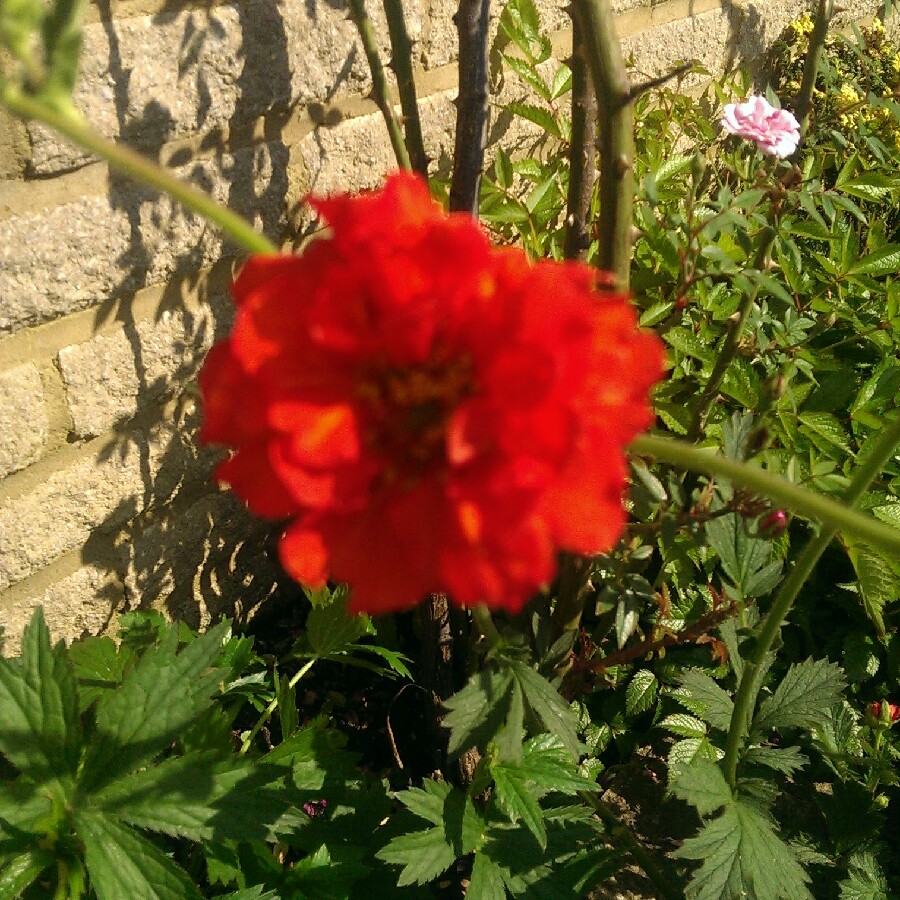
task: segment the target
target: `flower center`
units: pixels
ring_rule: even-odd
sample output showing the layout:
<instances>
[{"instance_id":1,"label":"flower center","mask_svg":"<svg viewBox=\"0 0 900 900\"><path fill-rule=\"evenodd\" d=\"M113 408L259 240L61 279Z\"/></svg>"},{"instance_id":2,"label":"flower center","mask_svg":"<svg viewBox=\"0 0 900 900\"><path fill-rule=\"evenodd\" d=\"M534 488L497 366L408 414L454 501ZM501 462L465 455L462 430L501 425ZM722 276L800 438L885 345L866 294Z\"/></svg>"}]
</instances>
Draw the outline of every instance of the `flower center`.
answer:
<instances>
[{"instance_id":1,"label":"flower center","mask_svg":"<svg viewBox=\"0 0 900 900\"><path fill-rule=\"evenodd\" d=\"M451 415L463 400L475 393L475 385L470 358L464 356L451 359L430 359L419 365L407 367L382 366L371 369L359 383L358 394L370 411L370 426L366 438L369 448L387 463L385 478L390 481L400 475L419 476L445 456L445 432Z\"/></svg>"}]
</instances>

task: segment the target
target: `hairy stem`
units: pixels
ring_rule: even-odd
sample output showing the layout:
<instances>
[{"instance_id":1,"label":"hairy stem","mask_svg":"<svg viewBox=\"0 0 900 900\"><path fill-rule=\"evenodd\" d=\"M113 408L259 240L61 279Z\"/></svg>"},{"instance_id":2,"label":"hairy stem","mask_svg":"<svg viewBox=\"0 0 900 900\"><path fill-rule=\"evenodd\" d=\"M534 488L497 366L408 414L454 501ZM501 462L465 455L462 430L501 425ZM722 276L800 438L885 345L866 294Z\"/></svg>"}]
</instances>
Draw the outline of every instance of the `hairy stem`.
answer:
<instances>
[{"instance_id":1,"label":"hairy stem","mask_svg":"<svg viewBox=\"0 0 900 900\"><path fill-rule=\"evenodd\" d=\"M571 139L569 157L569 173L564 254L567 259L585 259L590 244L589 224L594 185L594 175L596 154L597 108L593 85L588 67L586 46L578 20L573 18L573 38L570 65L572 73L572 104Z\"/></svg>"},{"instance_id":2,"label":"hairy stem","mask_svg":"<svg viewBox=\"0 0 900 900\"><path fill-rule=\"evenodd\" d=\"M728 324L728 329L711 374L697 403L687 435L688 442L695 442L701 435L712 404L717 395L722 382L737 352L745 323L755 301L757 290L756 286L745 291L736 314ZM767 226L761 234L760 243L754 263L754 268L759 271L763 271L777 232L773 226Z\"/></svg>"},{"instance_id":3,"label":"hairy stem","mask_svg":"<svg viewBox=\"0 0 900 900\"><path fill-rule=\"evenodd\" d=\"M220 204L207 194L184 181L148 158L125 146L113 143L88 126L74 110L69 114L27 95L10 85L0 86L0 103L21 119L38 121L54 129L72 142L104 160L112 167L141 183L170 195L188 209L215 225L238 245L250 253L273 254L279 249L242 217Z\"/></svg>"},{"instance_id":4,"label":"hairy stem","mask_svg":"<svg viewBox=\"0 0 900 900\"><path fill-rule=\"evenodd\" d=\"M749 728L761 684L764 660L778 635L796 597L839 528L834 524L826 524L804 549L779 591L759 630L752 655L746 662L733 709L722 766L726 780L733 790L736 784L738 759ZM900 443L900 413L885 429L872 451L859 466L843 495L843 502L849 506L858 500L892 457ZM899 539L900 530L894 529Z\"/></svg>"},{"instance_id":5,"label":"hairy stem","mask_svg":"<svg viewBox=\"0 0 900 900\"><path fill-rule=\"evenodd\" d=\"M410 169L410 163L399 120L395 113L391 102L389 85L380 58L373 28L365 8L364 0L349 0L350 14L359 34L370 70L373 84L372 97L382 113L395 157L399 166L404 169Z\"/></svg>"},{"instance_id":6,"label":"hairy stem","mask_svg":"<svg viewBox=\"0 0 900 900\"><path fill-rule=\"evenodd\" d=\"M425 178L428 178L428 159L424 146L412 65L412 46L406 26L402 0L383 0L384 9L386 14L392 53L391 67L396 75L397 85L404 122L405 143L411 168Z\"/></svg>"},{"instance_id":7,"label":"hairy stem","mask_svg":"<svg viewBox=\"0 0 900 900\"><path fill-rule=\"evenodd\" d=\"M598 107L600 140L599 219L599 246L598 267L614 273L620 287L627 288L629 281L633 194L633 115L630 86L616 33L610 0L573 0L573 11L583 33Z\"/></svg>"},{"instance_id":8,"label":"hairy stem","mask_svg":"<svg viewBox=\"0 0 900 900\"><path fill-rule=\"evenodd\" d=\"M801 139L805 134L809 124L809 113L818 67L819 58L833 12L833 0L819 0L812 33L804 65L803 74L799 93L796 100L795 115L800 125Z\"/></svg>"},{"instance_id":9,"label":"hairy stem","mask_svg":"<svg viewBox=\"0 0 900 900\"><path fill-rule=\"evenodd\" d=\"M448 206L451 211L465 211L477 216L488 124L488 64L487 31L489 8L489 0L460 0L456 18L459 40L459 84L454 153L454 165Z\"/></svg>"},{"instance_id":10,"label":"hairy stem","mask_svg":"<svg viewBox=\"0 0 900 900\"><path fill-rule=\"evenodd\" d=\"M630 452L643 456L649 456L692 471L728 479L736 485L767 497L791 510L798 516L850 534L890 553L900 553L900 529L887 525L869 515L853 509L840 502L802 487L749 463L737 462L721 455L670 437L646 434L634 439L629 448ZM891 429L896 430L898 424L892 423Z\"/></svg>"}]
</instances>

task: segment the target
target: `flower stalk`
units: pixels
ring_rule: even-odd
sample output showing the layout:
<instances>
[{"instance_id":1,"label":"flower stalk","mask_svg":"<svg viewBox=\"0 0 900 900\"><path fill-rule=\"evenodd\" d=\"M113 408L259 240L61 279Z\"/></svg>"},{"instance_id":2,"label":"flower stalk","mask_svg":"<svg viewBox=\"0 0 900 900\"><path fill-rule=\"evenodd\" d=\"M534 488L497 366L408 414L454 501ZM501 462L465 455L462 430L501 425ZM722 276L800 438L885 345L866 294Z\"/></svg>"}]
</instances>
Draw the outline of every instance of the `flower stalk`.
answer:
<instances>
[{"instance_id":1,"label":"flower stalk","mask_svg":"<svg viewBox=\"0 0 900 900\"><path fill-rule=\"evenodd\" d=\"M392 106L388 82L379 54L373 27L365 8L364 0L349 0L349 12L360 37L372 77L372 97L383 116L393 151L399 167L409 170L411 165L399 120Z\"/></svg>"},{"instance_id":2,"label":"flower stalk","mask_svg":"<svg viewBox=\"0 0 900 900\"><path fill-rule=\"evenodd\" d=\"M721 455L677 439L646 433L633 440L628 449L634 454L651 457L696 472L727 479L736 485L764 496L780 505L790 509L798 516L852 535L890 553L900 553L900 530L846 505L847 501L838 501L794 484L753 464L737 462ZM899 425L894 421L886 433L896 434Z\"/></svg>"},{"instance_id":3,"label":"flower stalk","mask_svg":"<svg viewBox=\"0 0 900 900\"><path fill-rule=\"evenodd\" d=\"M110 141L86 124L74 109L68 113L28 95L11 85L2 85L0 89L0 103L21 119L38 121L54 129L75 144L102 159L112 167L139 182L169 195L193 212L215 225L228 237L248 253L275 254L279 249L244 218L219 203L207 194L179 178L163 167L128 147Z\"/></svg>"},{"instance_id":4,"label":"flower stalk","mask_svg":"<svg viewBox=\"0 0 900 900\"><path fill-rule=\"evenodd\" d=\"M818 68L819 57L826 38L828 27L832 17L834 5L833 0L819 0L804 66L800 90L795 103L795 114L800 126L801 141L805 135L808 128L810 107Z\"/></svg>"},{"instance_id":5,"label":"flower stalk","mask_svg":"<svg viewBox=\"0 0 900 900\"><path fill-rule=\"evenodd\" d=\"M403 118L405 144L412 170L426 178L428 177L428 158L425 151L412 66L412 47L405 21L402 0L383 0L388 27L392 54L390 66L395 73Z\"/></svg>"},{"instance_id":6,"label":"flower stalk","mask_svg":"<svg viewBox=\"0 0 900 900\"><path fill-rule=\"evenodd\" d=\"M733 790L736 786L739 755L747 735L759 692L764 671L763 664L799 592L838 530L839 524L833 522L824 525L802 552L789 576L784 581L758 632L751 657L747 660L735 699L722 766L726 781ZM900 415L895 415L878 440L872 451L858 467L842 498L847 514L854 511L848 508L858 501L894 454L900 442ZM891 529L896 535L896 545L900 547L900 529Z\"/></svg>"}]
</instances>

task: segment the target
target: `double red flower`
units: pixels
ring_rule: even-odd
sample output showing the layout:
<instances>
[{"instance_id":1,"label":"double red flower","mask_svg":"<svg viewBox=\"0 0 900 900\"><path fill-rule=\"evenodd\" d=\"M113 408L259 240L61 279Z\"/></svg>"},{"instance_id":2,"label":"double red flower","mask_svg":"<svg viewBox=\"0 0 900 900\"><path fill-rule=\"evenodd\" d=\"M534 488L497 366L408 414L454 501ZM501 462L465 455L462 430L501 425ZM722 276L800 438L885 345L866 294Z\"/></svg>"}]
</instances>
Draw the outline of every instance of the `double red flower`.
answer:
<instances>
[{"instance_id":1,"label":"double red flower","mask_svg":"<svg viewBox=\"0 0 900 900\"><path fill-rule=\"evenodd\" d=\"M663 355L658 339L639 331L627 298L604 287L602 275L585 265L544 261L532 265L520 250L494 248L470 216L444 213L430 198L426 184L410 174L395 174L380 192L311 201L331 228L331 236L316 241L300 256L256 256L247 263L233 286L238 315L231 336L211 351L201 376L205 416L202 438L236 449L216 472L260 516L291 519L279 544L282 562L291 576L311 586L333 578L351 583L354 609L380 613L412 606L430 591L446 591L459 604L485 603L515 611L553 574L558 548L589 554L610 549L624 528L625 445L652 421L647 391L661 375Z\"/></svg>"}]
</instances>

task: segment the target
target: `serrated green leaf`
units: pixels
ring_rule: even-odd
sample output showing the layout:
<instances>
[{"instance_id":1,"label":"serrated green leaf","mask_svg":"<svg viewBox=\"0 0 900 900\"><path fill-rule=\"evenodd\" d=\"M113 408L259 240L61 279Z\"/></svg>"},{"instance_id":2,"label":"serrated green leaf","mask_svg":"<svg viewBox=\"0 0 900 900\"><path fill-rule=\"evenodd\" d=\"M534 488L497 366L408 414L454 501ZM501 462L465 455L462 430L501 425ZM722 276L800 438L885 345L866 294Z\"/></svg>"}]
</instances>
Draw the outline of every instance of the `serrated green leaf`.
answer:
<instances>
[{"instance_id":1,"label":"serrated green leaf","mask_svg":"<svg viewBox=\"0 0 900 900\"><path fill-rule=\"evenodd\" d=\"M701 757L695 759L683 768L670 784L670 788L675 795L694 806L701 816L706 816L731 802L733 795L718 765L714 762Z\"/></svg>"},{"instance_id":2,"label":"serrated green leaf","mask_svg":"<svg viewBox=\"0 0 900 900\"><path fill-rule=\"evenodd\" d=\"M0 900L14 900L42 874L48 867L57 865L55 858L45 851L34 849L16 855L6 861L0 868Z\"/></svg>"},{"instance_id":3,"label":"serrated green leaf","mask_svg":"<svg viewBox=\"0 0 900 900\"><path fill-rule=\"evenodd\" d=\"M713 363L715 356L714 350L691 330L682 327L678 327L669 330L663 334L664 340L671 346L683 354L697 359L702 362Z\"/></svg>"},{"instance_id":4,"label":"serrated green leaf","mask_svg":"<svg viewBox=\"0 0 900 900\"><path fill-rule=\"evenodd\" d=\"M384 847L375 854L377 858L389 863L403 866L397 882L399 887L415 884L423 885L435 879L448 869L457 857L452 847L445 839L442 826L396 836Z\"/></svg>"},{"instance_id":5,"label":"serrated green leaf","mask_svg":"<svg viewBox=\"0 0 900 900\"><path fill-rule=\"evenodd\" d=\"M671 313L675 306L674 301L660 301L652 305L641 314L639 323L642 328L649 328L665 320Z\"/></svg>"},{"instance_id":6,"label":"serrated green leaf","mask_svg":"<svg viewBox=\"0 0 900 900\"><path fill-rule=\"evenodd\" d=\"M849 864L849 877L840 883L840 900L891 900L890 888L882 870L875 857L870 852L862 852L854 855Z\"/></svg>"},{"instance_id":7,"label":"serrated green leaf","mask_svg":"<svg viewBox=\"0 0 900 900\"><path fill-rule=\"evenodd\" d=\"M219 759L211 752L197 752L180 757L173 757L153 766L125 776L93 795L92 806L136 827L199 841L248 840L266 837L270 828L289 807L284 771L274 766L256 765L245 759Z\"/></svg>"},{"instance_id":8,"label":"serrated green leaf","mask_svg":"<svg viewBox=\"0 0 900 900\"><path fill-rule=\"evenodd\" d=\"M368 632L370 627L368 618L364 615L355 615L348 612L349 594L345 594L326 606L314 607L309 614L304 635L301 644L309 654L317 658L322 658L346 652L348 647Z\"/></svg>"},{"instance_id":9,"label":"serrated green leaf","mask_svg":"<svg viewBox=\"0 0 900 900\"><path fill-rule=\"evenodd\" d=\"M880 551L848 538L845 542L848 554L859 579L860 593L865 613L880 635L884 635L885 629L883 614L884 607L898 599L900 595L900 580L895 573L890 563Z\"/></svg>"},{"instance_id":10,"label":"serrated green leaf","mask_svg":"<svg viewBox=\"0 0 900 900\"><path fill-rule=\"evenodd\" d=\"M870 679L879 671L880 661L875 641L871 636L860 631L853 631L844 638L842 662L845 673L850 683L860 684Z\"/></svg>"},{"instance_id":11,"label":"serrated green leaf","mask_svg":"<svg viewBox=\"0 0 900 900\"><path fill-rule=\"evenodd\" d=\"M44 620L42 609L38 607L23 634L20 668L16 668L0 657L0 750L16 768L56 775L73 770L77 764L80 736L77 693L74 673L63 645L51 650L49 631Z\"/></svg>"},{"instance_id":12,"label":"serrated green leaf","mask_svg":"<svg viewBox=\"0 0 900 900\"><path fill-rule=\"evenodd\" d=\"M224 623L203 634L177 653L178 633L176 628L170 628L156 647L149 648L123 680L120 689L101 698L95 711L95 738L87 753L82 772L82 784L94 788L112 781L122 774L141 766L171 744L210 707L212 695L218 686L224 671L214 667L222 652L222 641L228 630L228 625Z\"/></svg>"},{"instance_id":13,"label":"serrated green leaf","mask_svg":"<svg viewBox=\"0 0 900 900\"><path fill-rule=\"evenodd\" d=\"M528 85L532 88L536 95L549 102L552 90L537 70L529 62L507 54L501 54L504 63L510 68Z\"/></svg>"},{"instance_id":14,"label":"serrated green leaf","mask_svg":"<svg viewBox=\"0 0 900 900\"><path fill-rule=\"evenodd\" d=\"M667 756L667 765L670 783L688 766L701 759L716 763L722 754L706 737L701 738L687 738L672 745Z\"/></svg>"},{"instance_id":15,"label":"serrated green leaf","mask_svg":"<svg viewBox=\"0 0 900 900\"><path fill-rule=\"evenodd\" d=\"M741 597L747 599L758 596L773 584L781 570L780 561L769 563L773 545L768 541L748 534L744 520L735 513L712 518L705 526L706 539L719 557L724 571Z\"/></svg>"},{"instance_id":16,"label":"serrated green leaf","mask_svg":"<svg viewBox=\"0 0 900 900\"><path fill-rule=\"evenodd\" d=\"M686 840L672 855L678 858L702 861L702 865L693 874L685 895L691 900L736 900L749 897L764 897L768 900L806 900L812 896L806 888L808 877L791 850L776 834L770 819L753 806L732 800L719 817L705 823L697 835Z\"/></svg>"},{"instance_id":17,"label":"serrated green leaf","mask_svg":"<svg viewBox=\"0 0 900 900\"><path fill-rule=\"evenodd\" d=\"M843 427L832 414L824 412L805 412L798 415L801 423L809 429L808 436L813 439L820 438L816 443L823 443L835 447L852 456L853 452Z\"/></svg>"},{"instance_id":18,"label":"serrated green leaf","mask_svg":"<svg viewBox=\"0 0 900 900\"><path fill-rule=\"evenodd\" d=\"M667 716L659 723L659 727L665 728L671 733L682 737L705 738L707 734L707 724L700 719L684 713L677 713Z\"/></svg>"},{"instance_id":19,"label":"serrated green leaf","mask_svg":"<svg viewBox=\"0 0 900 900\"><path fill-rule=\"evenodd\" d=\"M507 895L504 883L503 870L484 853L478 853L475 857L469 884L466 893L467 900L506 900Z\"/></svg>"},{"instance_id":20,"label":"serrated green leaf","mask_svg":"<svg viewBox=\"0 0 900 900\"><path fill-rule=\"evenodd\" d=\"M396 796L412 813L443 829L445 839L453 848L458 857L472 852L480 846L484 837L485 823L476 810L471 798L463 792L443 782L430 779L423 782L423 788L398 792Z\"/></svg>"},{"instance_id":21,"label":"serrated green leaf","mask_svg":"<svg viewBox=\"0 0 900 900\"><path fill-rule=\"evenodd\" d=\"M506 105L506 110L537 125L545 132L559 139L564 139L558 123L551 112L546 108L523 102L514 101Z\"/></svg>"},{"instance_id":22,"label":"serrated green leaf","mask_svg":"<svg viewBox=\"0 0 900 900\"><path fill-rule=\"evenodd\" d=\"M729 730L733 708L733 701L730 695L710 676L699 670L689 669L681 674L679 682L684 692L673 694L676 700L713 727L725 731Z\"/></svg>"},{"instance_id":23,"label":"serrated green leaf","mask_svg":"<svg viewBox=\"0 0 900 900\"><path fill-rule=\"evenodd\" d=\"M800 751L799 747L780 747L760 746L749 748L743 756L746 763L765 766L776 771L789 775L805 766L810 760Z\"/></svg>"},{"instance_id":24,"label":"serrated green leaf","mask_svg":"<svg viewBox=\"0 0 900 900\"><path fill-rule=\"evenodd\" d=\"M525 778L520 777L515 768L502 765L491 766L491 773L494 780L495 799L499 807L514 824L521 818L542 849L546 849L547 835L540 807L534 794L528 789Z\"/></svg>"},{"instance_id":25,"label":"serrated green leaf","mask_svg":"<svg viewBox=\"0 0 900 900\"><path fill-rule=\"evenodd\" d=\"M443 702L449 713L443 718L443 725L450 729L448 752L452 755L457 755L472 746L484 746L505 726L510 709L514 677L508 669L487 668L472 676L466 686L456 694ZM524 725L520 722L518 726L520 733Z\"/></svg>"},{"instance_id":26,"label":"serrated green leaf","mask_svg":"<svg viewBox=\"0 0 900 900\"><path fill-rule=\"evenodd\" d=\"M69 655L73 665L78 685L80 707L83 712L105 693L118 687L126 670L134 661L134 654L127 645L117 648L115 642L109 636L95 636L73 643L69 648Z\"/></svg>"},{"instance_id":27,"label":"serrated green leaf","mask_svg":"<svg viewBox=\"0 0 900 900\"><path fill-rule=\"evenodd\" d=\"M658 692L659 683L654 673L648 669L639 669L630 681L626 690L626 715L636 715L645 712L653 706Z\"/></svg>"},{"instance_id":28,"label":"serrated green leaf","mask_svg":"<svg viewBox=\"0 0 900 900\"><path fill-rule=\"evenodd\" d=\"M76 819L76 829L84 847L85 861L92 888L99 900L199 900L201 896L192 879L153 844L127 827L94 812L81 812Z\"/></svg>"},{"instance_id":29,"label":"serrated green leaf","mask_svg":"<svg viewBox=\"0 0 900 900\"><path fill-rule=\"evenodd\" d=\"M550 791L568 794L597 790L598 786L592 781L579 776L573 769L571 756L559 737L554 734L543 734L534 737L525 742L521 761L517 767L517 771L545 793Z\"/></svg>"},{"instance_id":30,"label":"serrated green leaf","mask_svg":"<svg viewBox=\"0 0 900 900\"><path fill-rule=\"evenodd\" d=\"M839 700L845 684L843 674L839 666L825 659L817 660L810 658L790 667L772 696L763 701L753 721L753 728L763 734L772 729L787 728L810 728L828 721L833 707Z\"/></svg>"},{"instance_id":31,"label":"serrated green leaf","mask_svg":"<svg viewBox=\"0 0 900 900\"><path fill-rule=\"evenodd\" d=\"M557 737L573 759L577 759L580 749L577 733L577 719L573 711L551 684L532 667L522 662L514 661L509 663L511 673L519 682L526 706L543 725L544 729Z\"/></svg>"}]
</instances>

